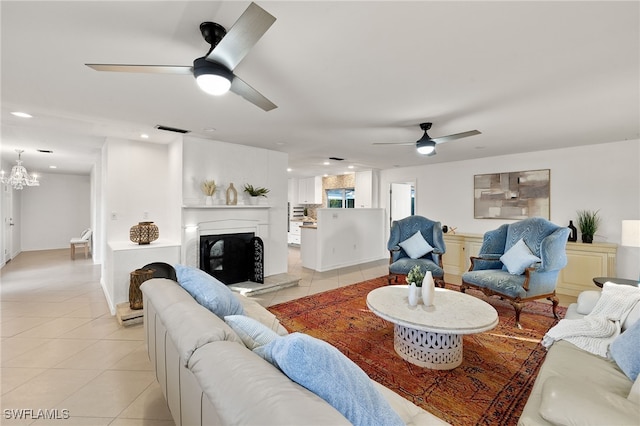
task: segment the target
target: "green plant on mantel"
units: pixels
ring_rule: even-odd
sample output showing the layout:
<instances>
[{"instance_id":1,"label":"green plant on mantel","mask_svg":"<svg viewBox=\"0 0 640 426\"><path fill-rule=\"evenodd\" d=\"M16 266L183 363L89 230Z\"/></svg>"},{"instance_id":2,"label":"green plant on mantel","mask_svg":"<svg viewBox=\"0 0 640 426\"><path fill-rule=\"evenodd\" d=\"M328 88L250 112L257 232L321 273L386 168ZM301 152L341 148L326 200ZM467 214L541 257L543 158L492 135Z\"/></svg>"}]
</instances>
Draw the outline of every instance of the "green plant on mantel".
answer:
<instances>
[{"instance_id":1,"label":"green plant on mantel","mask_svg":"<svg viewBox=\"0 0 640 426\"><path fill-rule=\"evenodd\" d=\"M419 265L415 265L409 272L407 275L406 281L408 284L415 283L417 287L421 287L424 278L424 274L421 270Z\"/></svg>"},{"instance_id":2,"label":"green plant on mantel","mask_svg":"<svg viewBox=\"0 0 640 426\"><path fill-rule=\"evenodd\" d=\"M201 189L206 196L213 196L216 190L217 186L215 182L215 180L205 180L201 185Z\"/></svg>"},{"instance_id":3,"label":"green plant on mantel","mask_svg":"<svg viewBox=\"0 0 640 426\"><path fill-rule=\"evenodd\" d=\"M245 184L243 188L244 192L247 192L250 196L254 197L263 196L261 197L266 197L270 190L266 188L262 187L253 187L253 186L249 184Z\"/></svg>"},{"instance_id":4,"label":"green plant on mantel","mask_svg":"<svg viewBox=\"0 0 640 426\"><path fill-rule=\"evenodd\" d=\"M591 243L593 240L593 236L595 235L600 224L601 219L598 214L599 210L594 211L592 210L578 210L577 213L578 217L577 221L582 235L582 241L585 243Z\"/></svg>"}]
</instances>

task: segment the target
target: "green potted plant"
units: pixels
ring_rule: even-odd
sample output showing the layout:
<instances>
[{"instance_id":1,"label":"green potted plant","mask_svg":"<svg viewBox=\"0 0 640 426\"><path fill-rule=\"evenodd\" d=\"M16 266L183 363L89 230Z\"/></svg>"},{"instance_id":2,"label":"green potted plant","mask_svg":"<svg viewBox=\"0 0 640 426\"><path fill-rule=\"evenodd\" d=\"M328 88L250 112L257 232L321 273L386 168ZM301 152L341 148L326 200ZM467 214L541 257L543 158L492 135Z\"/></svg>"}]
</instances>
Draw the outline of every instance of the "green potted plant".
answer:
<instances>
[{"instance_id":1,"label":"green potted plant","mask_svg":"<svg viewBox=\"0 0 640 426\"><path fill-rule=\"evenodd\" d=\"M593 238L600 224L600 218L598 214L599 210L594 211L592 210L577 210L578 220L578 227L580 228L582 241L584 243L593 243Z\"/></svg>"},{"instance_id":2,"label":"green potted plant","mask_svg":"<svg viewBox=\"0 0 640 426\"><path fill-rule=\"evenodd\" d=\"M257 204L258 198L259 197L266 197L270 190L266 188L262 187L254 187L253 185L249 184L245 184L243 188L243 191L250 195L252 203L253 204Z\"/></svg>"},{"instance_id":3,"label":"green potted plant","mask_svg":"<svg viewBox=\"0 0 640 426\"><path fill-rule=\"evenodd\" d=\"M424 273L421 270L419 265L415 265L409 272L407 275L406 281L408 284L415 283L416 287L421 287L423 282L424 277Z\"/></svg>"}]
</instances>

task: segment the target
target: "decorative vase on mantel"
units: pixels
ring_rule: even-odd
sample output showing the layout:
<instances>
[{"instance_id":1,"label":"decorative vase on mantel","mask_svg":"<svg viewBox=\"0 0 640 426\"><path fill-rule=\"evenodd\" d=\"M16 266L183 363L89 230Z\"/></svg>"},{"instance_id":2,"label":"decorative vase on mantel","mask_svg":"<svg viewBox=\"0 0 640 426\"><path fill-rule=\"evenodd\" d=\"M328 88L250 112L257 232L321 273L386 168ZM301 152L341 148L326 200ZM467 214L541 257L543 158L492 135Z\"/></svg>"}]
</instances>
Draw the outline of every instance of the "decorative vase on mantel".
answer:
<instances>
[{"instance_id":1,"label":"decorative vase on mantel","mask_svg":"<svg viewBox=\"0 0 640 426\"><path fill-rule=\"evenodd\" d=\"M214 204L213 197L214 196L208 195L205 198L205 205L208 206L212 206Z\"/></svg>"},{"instance_id":2,"label":"decorative vase on mantel","mask_svg":"<svg viewBox=\"0 0 640 426\"><path fill-rule=\"evenodd\" d=\"M135 243L142 245L149 244L159 238L159 230L157 226L152 222L139 222L138 224L131 227L130 230L130 240Z\"/></svg>"},{"instance_id":3,"label":"decorative vase on mantel","mask_svg":"<svg viewBox=\"0 0 640 426\"><path fill-rule=\"evenodd\" d=\"M435 294L435 284L432 275L432 271L426 271L422 284L422 296L423 304L428 307L433 306L434 302Z\"/></svg>"},{"instance_id":4,"label":"decorative vase on mantel","mask_svg":"<svg viewBox=\"0 0 640 426\"><path fill-rule=\"evenodd\" d=\"M226 204L229 205L237 205L237 191L233 183L230 183L230 186L227 188L226 193Z\"/></svg>"}]
</instances>

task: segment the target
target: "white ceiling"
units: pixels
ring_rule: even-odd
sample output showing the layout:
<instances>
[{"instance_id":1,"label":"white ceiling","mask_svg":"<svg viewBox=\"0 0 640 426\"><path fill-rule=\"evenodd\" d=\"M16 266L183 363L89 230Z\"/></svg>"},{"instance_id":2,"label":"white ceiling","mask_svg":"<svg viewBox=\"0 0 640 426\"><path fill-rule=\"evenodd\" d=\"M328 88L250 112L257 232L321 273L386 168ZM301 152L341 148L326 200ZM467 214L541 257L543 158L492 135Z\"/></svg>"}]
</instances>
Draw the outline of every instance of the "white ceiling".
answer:
<instances>
[{"instance_id":1,"label":"white ceiling","mask_svg":"<svg viewBox=\"0 0 640 426\"><path fill-rule=\"evenodd\" d=\"M56 164L60 173L88 173L106 135L138 140L140 133L149 133L153 142L166 143L176 136L152 128L157 124L187 129L206 138L288 152L293 176L343 172L353 163L355 170L426 164L640 138L640 2L536 2L258 1L259 5L278 19L235 70L236 74L279 106L267 113L232 93L217 98L202 93L190 76L96 72L84 63L188 65L208 51L197 26L203 21L212 20L229 29L248 5L246 1L71 1L65 2L1 1L2 157L14 161L16 148L26 149L22 159L30 171L50 172L48 165ZM483 134L438 145L436 157L420 157L412 146L373 146L372 142L411 142L421 138L420 122L433 121L431 137L477 129ZM35 117L23 120L8 114L13 111L27 111ZM341 164L321 165L330 156L346 158ZM36 153L36 149L53 149L53 154Z\"/></svg>"}]
</instances>

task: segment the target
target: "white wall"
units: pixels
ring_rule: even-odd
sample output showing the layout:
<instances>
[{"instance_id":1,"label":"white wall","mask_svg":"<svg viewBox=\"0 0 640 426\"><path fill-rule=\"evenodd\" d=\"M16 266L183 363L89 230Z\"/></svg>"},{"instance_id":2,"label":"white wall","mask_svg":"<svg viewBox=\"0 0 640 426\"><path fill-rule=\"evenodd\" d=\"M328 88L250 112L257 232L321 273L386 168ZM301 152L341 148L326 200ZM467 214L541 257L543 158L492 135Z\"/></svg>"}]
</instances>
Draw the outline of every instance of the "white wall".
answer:
<instances>
[{"instance_id":1,"label":"white wall","mask_svg":"<svg viewBox=\"0 0 640 426\"><path fill-rule=\"evenodd\" d=\"M271 206L268 210L269 236L263 239L265 246L265 275L272 275L287 272L288 267L287 226L287 203L288 191L287 173L288 155L280 152L233 144L190 137L184 137L182 190L184 205L204 205L204 195L199 188L203 181L213 179L218 187L214 197L219 203L224 204L226 190L232 182L238 193L238 203L249 203L247 195L241 191L245 183L270 189L266 200L261 200Z\"/></svg>"},{"instance_id":2,"label":"white wall","mask_svg":"<svg viewBox=\"0 0 640 426\"><path fill-rule=\"evenodd\" d=\"M640 140L619 142L535 152L407 168L392 169L381 171L380 206L388 209L388 189L390 183L416 179L416 213L457 228L460 233L481 234L511 221L492 219L473 219L473 176L479 174L543 169L550 169L551 183L550 208L550 220L560 225L567 225L570 219L575 221L577 209L601 210L602 223L594 241L620 244L621 237L621 220L626 219L640 219ZM618 247L617 275L624 278L636 278L640 270L639 249Z\"/></svg>"},{"instance_id":3,"label":"white wall","mask_svg":"<svg viewBox=\"0 0 640 426\"><path fill-rule=\"evenodd\" d=\"M21 190L21 217L13 219L21 230L21 250L26 251L68 248L70 238L79 236L82 230L91 226L90 177L85 175L51 174L43 173L39 178L40 186L34 187L27 187Z\"/></svg>"},{"instance_id":4,"label":"white wall","mask_svg":"<svg viewBox=\"0 0 640 426\"><path fill-rule=\"evenodd\" d=\"M160 239L179 241L181 225L179 221L181 200L175 184L171 181L175 179L175 166L171 166L175 160L169 158L169 152L173 145L157 144L119 139L107 139L105 155L103 162L105 180L102 187L104 203L102 209L106 217L106 243L113 241L129 241L129 229L140 221L152 221L159 227Z\"/></svg>"}]
</instances>

